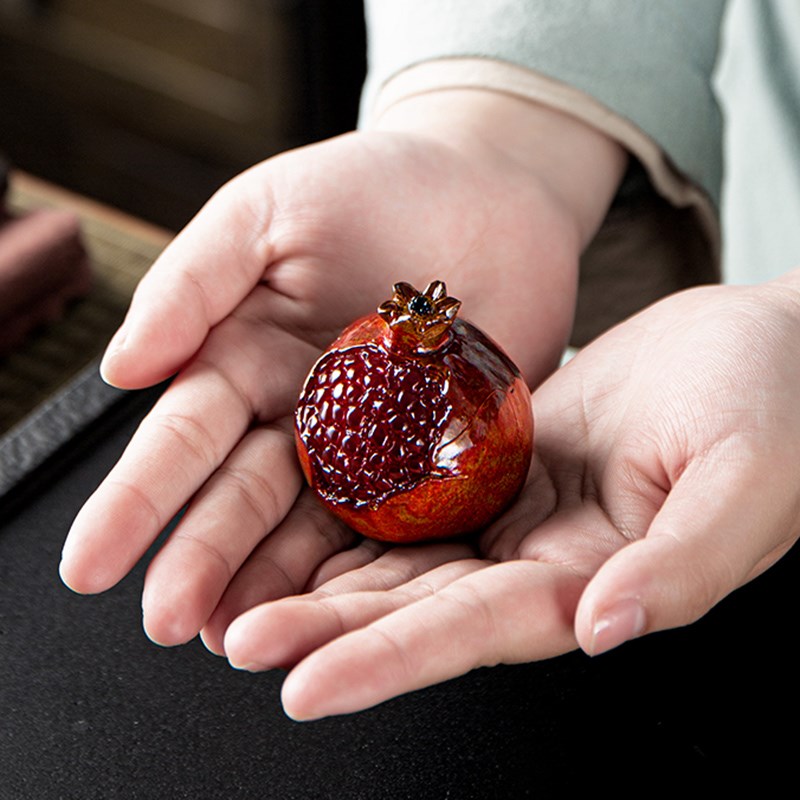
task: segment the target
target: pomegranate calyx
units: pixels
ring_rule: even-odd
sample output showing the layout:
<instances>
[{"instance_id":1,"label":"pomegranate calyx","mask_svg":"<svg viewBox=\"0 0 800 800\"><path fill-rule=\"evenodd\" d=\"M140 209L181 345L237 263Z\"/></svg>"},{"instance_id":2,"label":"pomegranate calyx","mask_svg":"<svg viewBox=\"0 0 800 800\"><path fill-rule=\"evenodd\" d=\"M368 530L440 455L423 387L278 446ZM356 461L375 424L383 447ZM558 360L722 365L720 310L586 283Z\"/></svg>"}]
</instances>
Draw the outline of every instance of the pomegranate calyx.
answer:
<instances>
[{"instance_id":1,"label":"pomegranate calyx","mask_svg":"<svg viewBox=\"0 0 800 800\"><path fill-rule=\"evenodd\" d=\"M385 343L389 349L409 354L428 354L439 350L446 345L450 338L450 327L460 308L461 302L455 298L448 296L444 282L436 280L430 283L423 292L419 292L410 283L402 282L394 284L392 298L379 306L377 312L387 324L388 328Z\"/></svg>"}]
</instances>

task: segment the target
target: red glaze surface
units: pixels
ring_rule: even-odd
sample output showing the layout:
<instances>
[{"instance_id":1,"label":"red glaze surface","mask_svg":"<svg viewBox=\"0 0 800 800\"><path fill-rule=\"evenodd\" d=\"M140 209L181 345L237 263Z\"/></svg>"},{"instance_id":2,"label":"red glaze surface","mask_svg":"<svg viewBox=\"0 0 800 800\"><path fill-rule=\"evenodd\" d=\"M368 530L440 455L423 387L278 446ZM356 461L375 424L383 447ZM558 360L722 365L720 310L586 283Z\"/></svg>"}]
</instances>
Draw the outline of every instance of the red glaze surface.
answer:
<instances>
[{"instance_id":1,"label":"red glaze surface","mask_svg":"<svg viewBox=\"0 0 800 800\"><path fill-rule=\"evenodd\" d=\"M391 495L411 489L435 471L434 452L453 409L447 401L447 371L425 359L400 357L375 345L365 344L343 350L333 350L320 359L306 384L300 401L297 424L313 467L316 490L324 497L334 502L350 502L356 509L367 505L376 507Z\"/></svg>"},{"instance_id":2,"label":"red glaze surface","mask_svg":"<svg viewBox=\"0 0 800 800\"><path fill-rule=\"evenodd\" d=\"M297 407L295 432L299 457L305 476L328 509L357 531L375 539L404 542L452 536L483 528L518 494L527 474L532 453L533 423L529 390L510 359L481 331L463 320L454 319L444 343L433 352L415 353L399 340L377 313L352 324L326 351L309 373Z\"/></svg>"}]
</instances>

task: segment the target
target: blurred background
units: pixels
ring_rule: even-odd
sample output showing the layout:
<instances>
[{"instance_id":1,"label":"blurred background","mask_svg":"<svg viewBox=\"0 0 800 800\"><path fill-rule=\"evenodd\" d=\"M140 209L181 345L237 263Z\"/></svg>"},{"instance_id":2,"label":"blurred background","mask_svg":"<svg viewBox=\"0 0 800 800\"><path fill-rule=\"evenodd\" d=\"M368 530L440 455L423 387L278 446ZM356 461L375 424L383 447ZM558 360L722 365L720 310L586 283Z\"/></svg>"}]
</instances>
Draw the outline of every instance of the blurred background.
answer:
<instances>
[{"instance_id":1,"label":"blurred background","mask_svg":"<svg viewBox=\"0 0 800 800\"><path fill-rule=\"evenodd\" d=\"M216 189L234 175L276 153L354 128L365 69L365 39L362 0L0 0L0 503L24 496L19 490L26 480L38 492L36 478L58 452L74 452L76 437L103 428L95 422L123 400L97 376L97 362L110 336L122 321L135 286L174 233L185 225ZM12 168L10 185L5 186L3 155Z\"/></svg>"},{"instance_id":2,"label":"blurred background","mask_svg":"<svg viewBox=\"0 0 800 800\"><path fill-rule=\"evenodd\" d=\"M16 167L170 229L179 229L219 185L246 167L280 151L351 129L355 124L359 91L366 67L362 0L0 0L0 152Z\"/></svg>"}]
</instances>

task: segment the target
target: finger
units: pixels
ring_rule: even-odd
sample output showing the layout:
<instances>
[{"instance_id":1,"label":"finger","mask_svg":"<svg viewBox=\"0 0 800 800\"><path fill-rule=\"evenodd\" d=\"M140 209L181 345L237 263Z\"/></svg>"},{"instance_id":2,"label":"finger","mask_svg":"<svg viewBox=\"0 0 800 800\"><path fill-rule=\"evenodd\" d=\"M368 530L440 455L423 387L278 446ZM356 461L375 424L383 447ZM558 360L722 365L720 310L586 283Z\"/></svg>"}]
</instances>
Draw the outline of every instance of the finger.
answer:
<instances>
[{"instance_id":1,"label":"finger","mask_svg":"<svg viewBox=\"0 0 800 800\"><path fill-rule=\"evenodd\" d=\"M313 650L346 633L360 628L392 612L433 594L460 577L485 567L486 563L476 559L463 559L441 565L429 560L430 568L421 575L388 591L364 589L326 595L315 594L300 598L294 597L255 608L235 621L226 637L226 651L233 666L253 670L292 666Z\"/></svg>"},{"instance_id":2,"label":"finger","mask_svg":"<svg viewBox=\"0 0 800 800\"><path fill-rule=\"evenodd\" d=\"M175 645L192 639L209 618L233 576L257 544L284 518L300 489L301 477L297 466L293 436L290 425L285 422L280 426L265 426L250 431L195 497L176 528L149 566L145 580L142 602L144 628L152 640L163 645Z\"/></svg>"},{"instance_id":3,"label":"finger","mask_svg":"<svg viewBox=\"0 0 800 800\"><path fill-rule=\"evenodd\" d=\"M210 368L196 366L174 383L142 423L117 464L79 512L65 541L60 569L62 578L69 587L81 593L93 593L109 589L130 570L161 531L222 460L225 454L243 434L253 413L223 376ZM207 421L218 418L217 424L209 426ZM220 419L219 408L226 409Z\"/></svg>"},{"instance_id":4,"label":"finger","mask_svg":"<svg viewBox=\"0 0 800 800\"><path fill-rule=\"evenodd\" d=\"M324 561L309 579L306 589L312 591L340 575L357 570L373 562L387 552L390 545L369 538L365 538L356 546L341 552Z\"/></svg>"},{"instance_id":5,"label":"finger","mask_svg":"<svg viewBox=\"0 0 800 800\"><path fill-rule=\"evenodd\" d=\"M224 640L228 627L237 617L261 604L284 597L302 594L324 564L354 550L366 549L361 546L347 550L357 535L321 507L312 493L307 491L281 527L258 548L232 583L203 633L203 641L209 649L218 654L228 653ZM406 583L422 573L450 560L472 557L472 552L464 546L443 545L439 547L413 548L397 548L359 568L343 574L306 597L312 604L322 597L360 591L384 591ZM249 645L255 647L265 639L255 631Z\"/></svg>"},{"instance_id":6,"label":"finger","mask_svg":"<svg viewBox=\"0 0 800 800\"><path fill-rule=\"evenodd\" d=\"M460 675L476 667L550 657L567 651L576 646L572 630L574 610L585 581L567 568L529 561L518 561L494 565L461 578L430 597L401 608L360 629L344 635L310 654L288 675L283 688L283 703L287 714L296 719L310 719L362 710L392 697Z\"/></svg>"},{"instance_id":7,"label":"finger","mask_svg":"<svg viewBox=\"0 0 800 800\"><path fill-rule=\"evenodd\" d=\"M476 553L473 547L466 543L458 541L426 544L419 546L390 547L387 551L386 544L368 540L353 550L344 552L330 561L336 561L340 558L361 549L378 554L371 561L330 577L327 581L317 583L314 587L314 596L325 597L352 592L371 591L387 591L403 586L441 564L456 561L476 558Z\"/></svg>"},{"instance_id":8,"label":"finger","mask_svg":"<svg viewBox=\"0 0 800 800\"><path fill-rule=\"evenodd\" d=\"M252 319L231 317L216 329L196 361L178 377L147 416L115 467L78 514L66 541L62 556L61 574L66 584L80 593L104 591L125 575L175 514L221 464L249 426L254 416L268 421L289 414L302 376L314 357L315 349Z\"/></svg>"},{"instance_id":9,"label":"finger","mask_svg":"<svg viewBox=\"0 0 800 800\"><path fill-rule=\"evenodd\" d=\"M786 487L775 452L750 458L751 446L738 440L729 440L686 468L653 521L645 537L623 548L596 573L581 600L576 619L576 635L581 646L588 654L598 654L645 633L685 625L701 617L722 598L773 563L797 537L799 524L794 486ZM765 462L776 465L774 470L764 470Z\"/></svg>"},{"instance_id":10,"label":"finger","mask_svg":"<svg viewBox=\"0 0 800 800\"><path fill-rule=\"evenodd\" d=\"M310 490L305 490L299 497L295 505L278 528L256 547L233 578L203 628L201 634L205 646L214 653L221 655L225 653L224 640L226 630L233 620L250 609L268 601L302 593L310 577L327 559L351 545L356 536L354 532L324 509Z\"/></svg>"},{"instance_id":11,"label":"finger","mask_svg":"<svg viewBox=\"0 0 800 800\"><path fill-rule=\"evenodd\" d=\"M267 190L266 165L261 165L235 179L217 192L160 256L137 287L126 319L109 346L100 371L110 383L127 388L136 388L155 383L174 373L202 344L210 329L228 315L248 294L262 277L273 256L273 247L269 236L272 208L271 194Z\"/></svg>"}]
</instances>

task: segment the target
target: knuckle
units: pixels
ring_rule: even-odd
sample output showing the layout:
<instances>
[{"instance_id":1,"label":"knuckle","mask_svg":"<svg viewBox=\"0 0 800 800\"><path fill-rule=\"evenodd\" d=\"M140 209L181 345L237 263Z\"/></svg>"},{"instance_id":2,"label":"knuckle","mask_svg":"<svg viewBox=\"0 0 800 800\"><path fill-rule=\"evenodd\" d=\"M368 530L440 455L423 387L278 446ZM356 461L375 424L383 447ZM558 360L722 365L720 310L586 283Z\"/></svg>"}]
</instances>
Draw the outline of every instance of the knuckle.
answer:
<instances>
[{"instance_id":1,"label":"knuckle","mask_svg":"<svg viewBox=\"0 0 800 800\"><path fill-rule=\"evenodd\" d=\"M388 651L384 663L392 666L395 673L395 680L399 683L404 684L416 680L420 671L419 666L412 658L411 654L403 642L399 640L393 632L385 626L380 624L374 624L364 630L370 635L376 639L382 648Z\"/></svg>"},{"instance_id":2,"label":"knuckle","mask_svg":"<svg viewBox=\"0 0 800 800\"><path fill-rule=\"evenodd\" d=\"M346 525L324 509L307 491L301 497L294 509L295 513L309 524L316 533L326 541L330 552L337 552L347 546L352 540L353 533Z\"/></svg>"},{"instance_id":3,"label":"knuckle","mask_svg":"<svg viewBox=\"0 0 800 800\"><path fill-rule=\"evenodd\" d=\"M136 504L146 512L152 518L156 531L165 528L166 522L162 513L147 493L132 481L125 479L111 476L107 481L107 485L114 486L133 497Z\"/></svg>"},{"instance_id":4,"label":"knuckle","mask_svg":"<svg viewBox=\"0 0 800 800\"><path fill-rule=\"evenodd\" d=\"M234 566L230 561L223 551L211 541L190 532L185 527L179 526L173 535L173 540L190 546L201 551L205 555L209 557L214 562L218 563L223 568L227 582L233 577L235 570Z\"/></svg>"},{"instance_id":5,"label":"knuckle","mask_svg":"<svg viewBox=\"0 0 800 800\"><path fill-rule=\"evenodd\" d=\"M297 595L301 593L302 588L286 568L275 558L270 554L262 549L254 551L250 558L251 564L256 566L260 569L264 569L272 575L278 578L284 585L286 589L281 596L286 596Z\"/></svg>"},{"instance_id":6,"label":"knuckle","mask_svg":"<svg viewBox=\"0 0 800 800\"><path fill-rule=\"evenodd\" d=\"M256 517L265 532L271 531L284 515L286 509L273 484L254 470L243 467L223 464L218 473L226 485L225 490L234 493L240 502L249 508Z\"/></svg>"},{"instance_id":7,"label":"knuckle","mask_svg":"<svg viewBox=\"0 0 800 800\"><path fill-rule=\"evenodd\" d=\"M158 418L156 422L157 432L168 434L193 458L210 467L216 464L217 459L216 450L211 434L203 424L189 415L176 412L170 412Z\"/></svg>"},{"instance_id":8,"label":"knuckle","mask_svg":"<svg viewBox=\"0 0 800 800\"><path fill-rule=\"evenodd\" d=\"M465 583L455 583L443 590L437 595L443 602L448 603L456 607L456 613L468 620L471 631L471 639L478 643L474 667L492 665L501 661L499 628L493 611L490 605L482 595L474 588Z\"/></svg>"}]
</instances>

